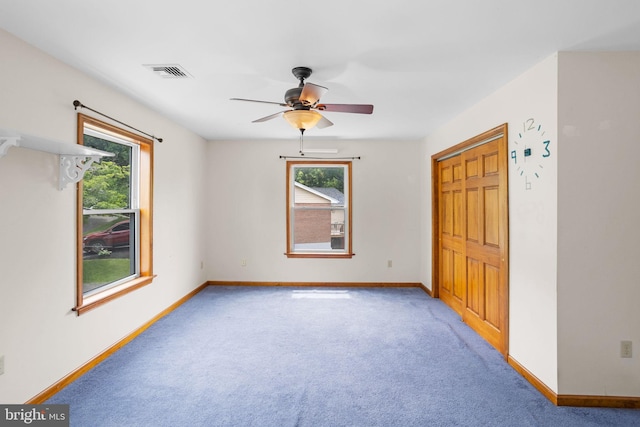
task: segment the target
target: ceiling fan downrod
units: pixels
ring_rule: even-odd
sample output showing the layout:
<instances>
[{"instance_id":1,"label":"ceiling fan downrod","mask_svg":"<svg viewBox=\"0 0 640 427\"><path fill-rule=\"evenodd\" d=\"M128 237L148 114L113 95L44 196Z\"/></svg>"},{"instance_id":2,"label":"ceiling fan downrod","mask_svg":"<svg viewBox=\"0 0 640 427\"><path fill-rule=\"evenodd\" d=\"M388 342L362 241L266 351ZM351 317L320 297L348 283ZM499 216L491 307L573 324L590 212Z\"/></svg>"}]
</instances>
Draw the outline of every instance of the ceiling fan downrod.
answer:
<instances>
[{"instance_id":1,"label":"ceiling fan downrod","mask_svg":"<svg viewBox=\"0 0 640 427\"><path fill-rule=\"evenodd\" d=\"M304 156L303 147L303 137L305 129L304 128L300 128L300 136L299 141L300 143L299 152L301 156Z\"/></svg>"}]
</instances>

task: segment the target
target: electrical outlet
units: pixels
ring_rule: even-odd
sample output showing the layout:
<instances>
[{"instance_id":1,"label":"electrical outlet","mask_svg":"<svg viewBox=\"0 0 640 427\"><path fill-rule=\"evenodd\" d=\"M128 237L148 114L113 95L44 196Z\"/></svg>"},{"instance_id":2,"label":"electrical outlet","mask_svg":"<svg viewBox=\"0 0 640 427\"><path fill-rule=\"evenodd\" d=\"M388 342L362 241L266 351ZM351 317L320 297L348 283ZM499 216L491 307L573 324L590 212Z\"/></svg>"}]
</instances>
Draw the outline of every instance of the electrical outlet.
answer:
<instances>
[{"instance_id":1,"label":"electrical outlet","mask_svg":"<svg viewBox=\"0 0 640 427\"><path fill-rule=\"evenodd\" d=\"M387 262L387 266L388 268L392 268L392 260L388 260Z\"/></svg>"},{"instance_id":2,"label":"electrical outlet","mask_svg":"<svg viewBox=\"0 0 640 427\"><path fill-rule=\"evenodd\" d=\"M246 259L242 259L240 263L240 264L242 267L246 267L247 265L247 261Z\"/></svg>"},{"instance_id":3,"label":"electrical outlet","mask_svg":"<svg viewBox=\"0 0 640 427\"><path fill-rule=\"evenodd\" d=\"M201 261L200 265L200 269L203 269L204 267L204 261Z\"/></svg>"},{"instance_id":4,"label":"electrical outlet","mask_svg":"<svg viewBox=\"0 0 640 427\"><path fill-rule=\"evenodd\" d=\"M621 341L620 350L620 357L625 358L632 358L632 341Z\"/></svg>"},{"instance_id":5,"label":"electrical outlet","mask_svg":"<svg viewBox=\"0 0 640 427\"><path fill-rule=\"evenodd\" d=\"M0 355L0 375L3 375L4 373L4 355Z\"/></svg>"}]
</instances>

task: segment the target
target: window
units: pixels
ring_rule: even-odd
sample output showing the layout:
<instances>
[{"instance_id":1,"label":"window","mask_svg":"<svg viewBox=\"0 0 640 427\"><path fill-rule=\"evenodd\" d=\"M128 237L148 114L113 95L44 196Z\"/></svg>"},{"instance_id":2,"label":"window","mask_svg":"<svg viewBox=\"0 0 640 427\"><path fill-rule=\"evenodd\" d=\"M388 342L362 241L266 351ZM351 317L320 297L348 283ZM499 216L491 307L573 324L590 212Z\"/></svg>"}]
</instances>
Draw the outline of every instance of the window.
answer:
<instances>
[{"instance_id":1,"label":"window","mask_svg":"<svg viewBox=\"0 0 640 427\"><path fill-rule=\"evenodd\" d=\"M352 250L351 193L351 161L345 161L287 161L287 257L326 258L349 258L353 256Z\"/></svg>"},{"instance_id":2,"label":"window","mask_svg":"<svg viewBox=\"0 0 640 427\"><path fill-rule=\"evenodd\" d=\"M80 314L152 282L152 174L153 142L129 132L87 116L78 113L78 143L115 154L115 156L103 158L100 163L94 163L78 184L77 195L77 298L75 310Z\"/></svg>"}]
</instances>

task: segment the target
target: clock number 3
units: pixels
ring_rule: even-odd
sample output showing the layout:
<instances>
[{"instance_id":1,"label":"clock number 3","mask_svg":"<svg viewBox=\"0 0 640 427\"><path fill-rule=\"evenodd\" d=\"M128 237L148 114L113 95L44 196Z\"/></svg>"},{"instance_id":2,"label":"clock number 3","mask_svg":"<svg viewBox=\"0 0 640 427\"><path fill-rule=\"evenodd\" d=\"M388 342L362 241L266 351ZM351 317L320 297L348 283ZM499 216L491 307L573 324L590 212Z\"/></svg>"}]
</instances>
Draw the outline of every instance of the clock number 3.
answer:
<instances>
[{"instance_id":1,"label":"clock number 3","mask_svg":"<svg viewBox=\"0 0 640 427\"><path fill-rule=\"evenodd\" d=\"M550 140L545 140L547 141L543 141L545 153L541 156L544 157L549 157L551 154L549 150L549 148ZM512 156L513 158L513 155Z\"/></svg>"}]
</instances>

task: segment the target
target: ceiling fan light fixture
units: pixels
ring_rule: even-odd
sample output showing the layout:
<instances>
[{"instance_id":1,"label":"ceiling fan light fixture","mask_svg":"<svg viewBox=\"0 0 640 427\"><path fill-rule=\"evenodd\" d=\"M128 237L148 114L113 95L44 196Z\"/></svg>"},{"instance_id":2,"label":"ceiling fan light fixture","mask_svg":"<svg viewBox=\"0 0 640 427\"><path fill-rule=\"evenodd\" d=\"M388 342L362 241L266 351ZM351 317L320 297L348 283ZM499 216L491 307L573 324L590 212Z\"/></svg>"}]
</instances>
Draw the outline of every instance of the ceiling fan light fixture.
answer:
<instances>
[{"instance_id":1,"label":"ceiling fan light fixture","mask_svg":"<svg viewBox=\"0 0 640 427\"><path fill-rule=\"evenodd\" d=\"M292 110L284 112L283 116L291 126L298 130L303 129L307 130L312 128L322 119L322 115L316 111L310 110Z\"/></svg>"}]
</instances>

